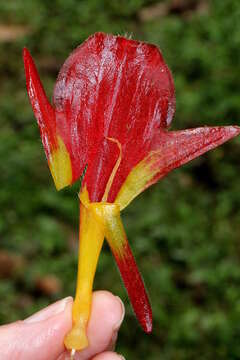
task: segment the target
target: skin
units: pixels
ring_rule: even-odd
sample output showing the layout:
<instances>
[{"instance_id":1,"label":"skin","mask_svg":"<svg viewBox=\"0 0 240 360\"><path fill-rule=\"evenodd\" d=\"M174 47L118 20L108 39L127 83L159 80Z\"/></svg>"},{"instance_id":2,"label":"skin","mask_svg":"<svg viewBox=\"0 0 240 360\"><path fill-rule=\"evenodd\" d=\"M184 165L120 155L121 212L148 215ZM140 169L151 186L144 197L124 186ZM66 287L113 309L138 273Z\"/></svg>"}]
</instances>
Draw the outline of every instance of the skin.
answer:
<instances>
[{"instance_id":1,"label":"skin","mask_svg":"<svg viewBox=\"0 0 240 360\"><path fill-rule=\"evenodd\" d=\"M71 329L72 323L72 298L68 297L53 304L35 314L23 321L18 321L14 323L0 327L0 354L2 359L9 360L13 359L20 360L66 360L70 359L70 354L64 350L63 339L67 332ZM117 337L118 332L124 317L124 308L123 304L119 298L106 291L98 291L93 294L92 309L87 331L89 342L89 347L80 352L75 354L74 360L120 360L125 358L113 351Z\"/></svg>"}]
</instances>

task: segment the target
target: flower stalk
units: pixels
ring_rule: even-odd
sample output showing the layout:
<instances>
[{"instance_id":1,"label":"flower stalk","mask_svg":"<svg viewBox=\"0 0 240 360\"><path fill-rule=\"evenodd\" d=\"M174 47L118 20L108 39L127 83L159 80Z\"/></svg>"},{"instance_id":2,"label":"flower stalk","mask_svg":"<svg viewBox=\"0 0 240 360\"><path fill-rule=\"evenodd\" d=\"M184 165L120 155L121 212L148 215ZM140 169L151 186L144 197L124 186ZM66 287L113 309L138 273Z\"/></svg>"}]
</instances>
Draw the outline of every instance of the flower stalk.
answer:
<instances>
[{"instance_id":1,"label":"flower stalk","mask_svg":"<svg viewBox=\"0 0 240 360\"><path fill-rule=\"evenodd\" d=\"M69 334L65 338L64 342L67 349L73 349L80 350L88 346L88 341L86 331L87 323L90 315L92 298L92 292L93 282L99 257L104 239L104 235L102 230L97 221L96 222L92 211L81 203L80 208L80 219L79 242L78 271L76 293L73 308L73 327Z\"/></svg>"},{"instance_id":2,"label":"flower stalk","mask_svg":"<svg viewBox=\"0 0 240 360\"><path fill-rule=\"evenodd\" d=\"M120 216L120 208L118 204L103 202L90 203L87 190L85 189L79 194L80 202L80 220L79 243L79 254L77 284L76 294L73 306L73 328L66 336L64 342L67 349L73 349L80 350L88 346L88 343L86 331L91 309L92 293L93 282L97 264L104 238L105 237L109 244L118 266L132 304L135 314L146 333L151 332L152 328L152 313L151 308L142 278L139 272L133 255L129 246Z\"/></svg>"}]
</instances>

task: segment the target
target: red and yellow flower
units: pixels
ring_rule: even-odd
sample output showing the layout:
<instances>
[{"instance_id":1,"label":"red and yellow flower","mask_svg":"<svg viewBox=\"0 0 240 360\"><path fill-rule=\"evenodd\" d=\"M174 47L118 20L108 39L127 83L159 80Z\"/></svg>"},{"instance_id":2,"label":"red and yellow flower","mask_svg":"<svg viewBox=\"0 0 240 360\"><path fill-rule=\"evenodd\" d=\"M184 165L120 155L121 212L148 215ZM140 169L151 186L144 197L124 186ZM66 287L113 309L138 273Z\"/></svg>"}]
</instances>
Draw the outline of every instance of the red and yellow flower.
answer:
<instances>
[{"instance_id":1,"label":"red and yellow flower","mask_svg":"<svg viewBox=\"0 0 240 360\"><path fill-rule=\"evenodd\" d=\"M119 213L140 193L163 177L169 172L234 137L240 133L240 128L236 126L203 127L178 131L168 131L175 112L175 96L174 85L171 73L164 61L161 53L156 46L116 36L97 33L89 38L71 54L62 67L55 86L52 105L48 100L33 61L27 49L24 49L24 61L28 95L41 132L41 136L49 166L57 189L70 185L80 178L87 166L79 194L80 204L80 230L79 263L76 295L73 310L73 328L65 339L65 346L70 349L81 349L87 346L86 328L91 306L92 286L99 255L105 238L109 244L118 266L137 318L146 332L152 332L152 312L146 291L128 242Z\"/></svg>"}]
</instances>

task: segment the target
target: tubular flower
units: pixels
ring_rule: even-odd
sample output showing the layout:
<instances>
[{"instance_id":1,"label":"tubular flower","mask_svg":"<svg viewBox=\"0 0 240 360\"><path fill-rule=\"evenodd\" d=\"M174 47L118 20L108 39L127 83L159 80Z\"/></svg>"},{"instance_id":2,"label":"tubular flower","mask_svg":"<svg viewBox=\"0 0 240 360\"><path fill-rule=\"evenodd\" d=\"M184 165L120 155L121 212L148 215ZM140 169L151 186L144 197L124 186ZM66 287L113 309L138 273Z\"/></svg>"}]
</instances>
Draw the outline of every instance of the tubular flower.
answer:
<instances>
[{"instance_id":1,"label":"tubular flower","mask_svg":"<svg viewBox=\"0 0 240 360\"><path fill-rule=\"evenodd\" d=\"M61 69L55 86L52 106L48 100L33 61L26 48L23 54L26 76L27 89L31 104L40 129L43 144L50 169L57 189L70 185L80 178L87 165L87 170L83 179L79 195L80 205L79 259L76 295L73 308L73 328L65 339L65 344L68 349L82 349L87 346L86 327L90 313L92 288L96 268L104 237L107 240L118 266L136 315L145 332L152 332L152 311L145 288L127 239L121 219L120 213L137 195L176 168L231 139L240 133L239 126L205 127L176 131L168 131L175 112L175 96L174 85L171 73L164 61L161 53L156 46L116 36L97 33L90 37L69 56Z\"/></svg>"}]
</instances>

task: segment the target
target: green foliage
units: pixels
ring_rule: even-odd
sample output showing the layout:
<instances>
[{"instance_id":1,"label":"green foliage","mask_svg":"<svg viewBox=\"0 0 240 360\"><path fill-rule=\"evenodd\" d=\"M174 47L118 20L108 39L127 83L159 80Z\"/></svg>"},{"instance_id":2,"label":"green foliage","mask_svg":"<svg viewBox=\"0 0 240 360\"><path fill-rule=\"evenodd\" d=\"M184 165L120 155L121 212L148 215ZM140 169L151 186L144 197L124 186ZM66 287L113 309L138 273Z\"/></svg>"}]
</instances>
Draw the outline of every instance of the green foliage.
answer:
<instances>
[{"instance_id":1,"label":"green foliage","mask_svg":"<svg viewBox=\"0 0 240 360\"><path fill-rule=\"evenodd\" d=\"M240 63L240 5L238 0L188 1L178 1L186 6L175 9L171 0L160 2L164 12L160 13L158 1L151 0L105 1L91 0L33 0L12 0L0 3L0 22L14 33L14 26L21 26L24 31L22 37L18 32L11 38L2 36L0 27L0 159L0 203L1 215L0 220L1 252L6 251L10 261L17 255L22 258L17 269L13 263L13 270L3 276L0 261L0 319L2 323L24 317L55 299L74 293L77 266L78 186L57 193L50 177L41 144L38 131L26 94L21 51L25 44L33 54L49 96L52 91L57 72L70 51L96 30L131 35L135 38L148 41L159 45L173 73L176 86L177 110L173 127L182 128L206 124L211 125L240 123L240 89L239 85ZM135 320L108 248L104 247L95 282L96 289L108 289L121 296L127 307L126 319L119 337L118 351L123 353L127 359L170 360L207 359L240 359L240 190L239 173L240 141L236 139L173 173L136 200L123 215L128 235L151 297L154 316L154 332L149 336L142 333ZM50 275L60 280L62 285L48 292L37 285L37 279ZM188 2L196 5L187 7Z\"/></svg>"}]
</instances>

